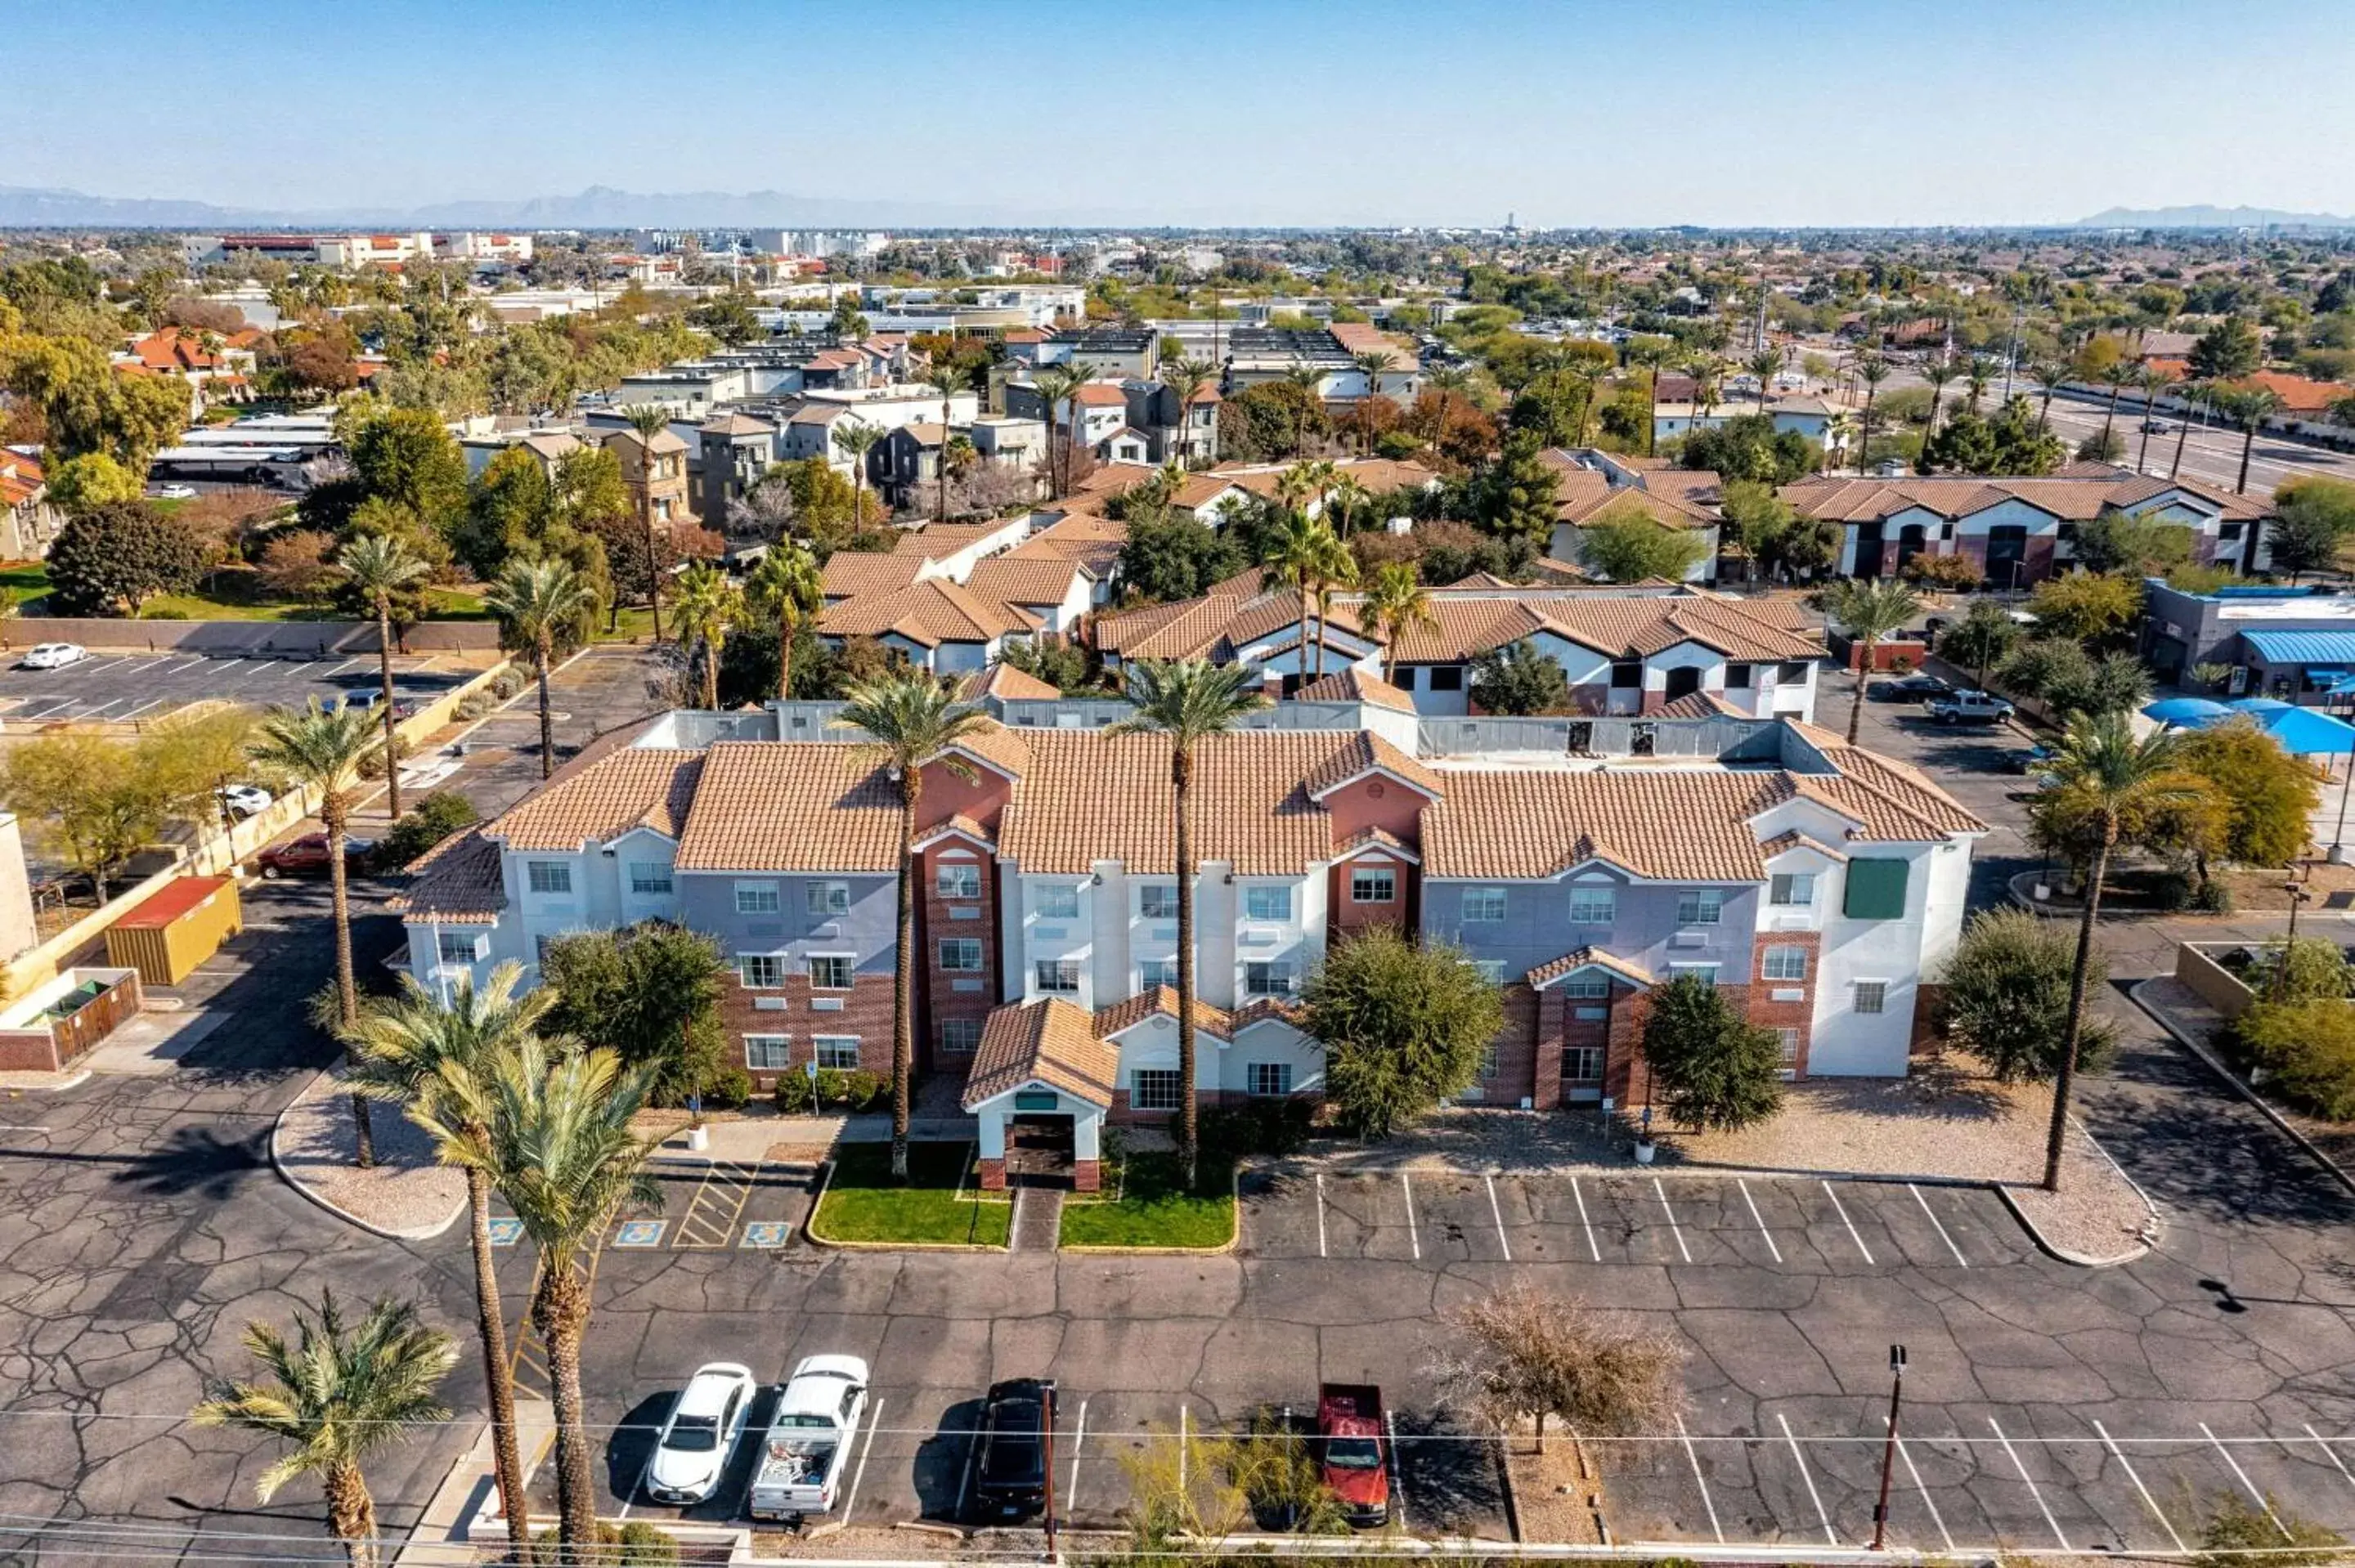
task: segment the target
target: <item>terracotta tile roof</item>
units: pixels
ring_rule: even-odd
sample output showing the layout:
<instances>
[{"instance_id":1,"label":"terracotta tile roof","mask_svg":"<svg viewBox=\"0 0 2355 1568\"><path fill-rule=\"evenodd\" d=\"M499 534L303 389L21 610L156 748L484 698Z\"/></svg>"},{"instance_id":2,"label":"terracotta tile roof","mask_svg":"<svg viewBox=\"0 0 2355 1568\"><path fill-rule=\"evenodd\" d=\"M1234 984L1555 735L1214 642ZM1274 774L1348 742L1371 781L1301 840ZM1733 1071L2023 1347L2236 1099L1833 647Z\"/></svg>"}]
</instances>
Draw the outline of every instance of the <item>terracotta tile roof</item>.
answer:
<instances>
[{"instance_id":1,"label":"terracotta tile roof","mask_svg":"<svg viewBox=\"0 0 2355 1568\"><path fill-rule=\"evenodd\" d=\"M1755 881L1764 876L1763 851L1747 820L1791 794L1782 773L1665 768L1575 772L1448 770L1445 800L1424 812L1422 832L1425 874L1436 877L1541 877L1558 874L1589 859L1599 859L1644 877L1663 880Z\"/></svg>"},{"instance_id":2,"label":"terracotta tile roof","mask_svg":"<svg viewBox=\"0 0 2355 1568\"><path fill-rule=\"evenodd\" d=\"M2175 492L2181 492L2216 509L2222 517L2245 521L2275 516L2276 508L2269 496L2236 494L2212 484L2186 476L2172 479L2126 475L2110 496L2115 505L2129 510L2158 496Z\"/></svg>"},{"instance_id":3,"label":"terracotta tile roof","mask_svg":"<svg viewBox=\"0 0 2355 1568\"><path fill-rule=\"evenodd\" d=\"M1234 1033L1239 1034L1244 1030L1265 1022L1280 1022L1298 1029L1305 1011L1300 1003L1290 999L1263 997L1253 1000L1230 1014Z\"/></svg>"},{"instance_id":4,"label":"terracotta tile roof","mask_svg":"<svg viewBox=\"0 0 2355 1568\"><path fill-rule=\"evenodd\" d=\"M446 924L493 925L506 906L500 847L477 829L447 840L433 848L412 865L413 881L388 903L412 919L428 919Z\"/></svg>"},{"instance_id":5,"label":"terracotta tile roof","mask_svg":"<svg viewBox=\"0 0 2355 1568\"><path fill-rule=\"evenodd\" d=\"M513 851L574 851L589 841L607 842L641 826L677 839L697 792L705 754L688 749L624 747L611 752L569 778L559 775L481 830Z\"/></svg>"},{"instance_id":6,"label":"terracotta tile roof","mask_svg":"<svg viewBox=\"0 0 2355 1568\"><path fill-rule=\"evenodd\" d=\"M927 577L898 591L854 597L830 606L820 615L815 630L828 636L877 636L893 634L922 646L936 647L944 642L986 642L1009 633L1027 633L1039 628L1039 619L1019 607L983 599L943 578Z\"/></svg>"},{"instance_id":7,"label":"terracotta tile roof","mask_svg":"<svg viewBox=\"0 0 2355 1568\"><path fill-rule=\"evenodd\" d=\"M1603 968L1634 987L1646 988L1655 983L1655 977L1641 966L1597 947L1585 945L1529 970L1524 980L1532 989L1542 990L1554 981L1585 968Z\"/></svg>"},{"instance_id":8,"label":"terracotta tile roof","mask_svg":"<svg viewBox=\"0 0 2355 1568\"><path fill-rule=\"evenodd\" d=\"M1156 465L1118 462L1102 462L1072 487L1072 495L1108 496L1122 493L1135 484L1155 477L1160 471Z\"/></svg>"},{"instance_id":9,"label":"terracotta tile roof","mask_svg":"<svg viewBox=\"0 0 2355 1568\"><path fill-rule=\"evenodd\" d=\"M1081 565L1100 581L1111 577L1128 536L1126 524L1082 512L1067 512L1056 522L1033 534L1004 556L1006 559L1068 559Z\"/></svg>"},{"instance_id":10,"label":"terracotta tile roof","mask_svg":"<svg viewBox=\"0 0 2355 1568\"><path fill-rule=\"evenodd\" d=\"M1360 850L1378 847L1418 865L1421 858L1415 847L1391 832L1379 826L1369 826L1352 834L1335 847L1335 858L1348 858Z\"/></svg>"},{"instance_id":11,"label":"terracotta tile roof","mask_svg":"<svg viewBox=\"0 0 2355 1568\"><path fill-rule=\"evenodd\" d=\"M2115 507L2132 507L2174 487L2231 509L2226 514L2247 518L2271 514L2265 503L2232 495L2196 481L2151 479L2106 464L2074 464L2051 476L1887 480L1818 478L1783 487L1780 494L1803 514L1838 522L1880 521L1915 505L1949 519L1966 517L2011 499L2026 503L2065 521L2088 521Z\"/></svg>"},{"instance_id":12,"label":"terracotta tile roof","mask_svg":"<svg viewBox=\"0 0 2355 1568\"><path fill-rule=\"evenodd\" d=\"M1329 674L1299 688L1294 694L1295 701L1359 703L1399 712L1415 712L1412 695L1387 682L1352 667L1337 673Z\"/></svg>"},{"instance_id":13,"label":"terracotta tile roof","mask_svg":"<svg viewBox=\"0 0 2355 1568\"><path fill-rule=\"evenodd\" d=\"M1646 596L1604 593L1553 597L1433 596L1433 625L1408 628L1389 652L1395 662L1456 662L1547 630L1607 656L1641 657L1689 640L1743 660L1801 660L1822 656L1821 633L1808 627L1796 602L1785 599L1739 600L1696 592Z\"/></svg>"},{"instance_id":14,"label":"terracotta tile roof","mask_svg":"<svg viewBox=\"0 0 2355 1568\"><path fill-rule=\"evenodd\" d=\"M1069 558L1041 559L998 556L978 563L964 586L975 596L1024 606L1060 605L1071 595L1074 584L1085 574L1082 564Z\"/></svg>"},{"instance_id":15,"label":"terracotta tile roof","mask_svg":"<svg viewBox=\"0 0 2355 1568\"><path fill-rule=\"evenodd\" d=\"M1010 534L1013 525L1004 519L971 524L932 523L900 532L893 541L892 554L932 559L943 559Z\"/></svg>"},{"instance_id":16,"label":"terracotta tile roof","mask_svg":"<svg viewBox=\"0 0 2355 1568\"><path fill-rule=\"evenodd\" d=\"M837 550L829 556L820 574L822 592L829 599L893 592L911 586L928 564L922 556Z\"/></svg>"},{"instance_id":17,"label":"terracotta tile roof","mask_svg":"<svg viewBox=\"0 0 2355 1568\"><path fill-rule=\"evenodd\" d=\"M1251 566L1229 577L1210 585L1207 592L1212 596L1226 595L1242 599L1252 598L1270 589L1267 568L1262 566Z\"/></svg>"},{"instance_id":18,"label":"terracotta tile roof","mask_svg":"<svg viewBox=\"0 0 2355 1568\"><path fill-rule=\"evenodd\" d=\"M1087 382L1074 389L1071 398L1081 408L1125 406L1125 393L1119 385L1106 382Z\"/></svg>"},{"instance_id":19,"label":"terracotta tile roof","mask_svg":"<svg viewBox=\"0 0 2355 1568\"><path fill-rule=\"evenodd\" d=\"M1321 758L1317 766L1302 779L1302 787L1311 800L1319 799L1352 780L1380 768L1435 799L1444 796L1448 786L1434 771L1369 730L1342 732L1343 743Z\"/></svg>"},{"instance_id":20,"label":"terracotta tile roof","mask_svg":"<svg viewBox=\"0 0 2355 1568\"><path fill-rule=\"evenodd\" d=\"M1159 986L1095 1012L1093 1028L1099 1038L1108 1039L1157 1013L1174 1020L1179 1016L1179 996L1172 987ZM1196 996L1193 1012L1195 1028L1231 1040L1233 1026L1231 1015Z\"/></svg>"},{"instance_id":21,"label":"terracotta tile roof","mask_svg":"<svg viewBox=\"0 0 2355 1568\"><path fill-rule=\"evenodd\" d=\"M1764 841L1760 847L1769 860L1793 850L1806 848L1823 854L1836 861L1845 861L1849 858L1846 853L1817 837L1793 829Z\"/></svg>"},{"instance_id":22,"label":"terracotta tile roof","mask_svg":"<svg viewBox=\"0 0 2355 1568\"><path fill-rule=\"evenodd\" d=\"M1061 696L1059 688L1003 662L994 662L985 670L967 676L960 687L958 694L962 701L975 702L986 695L1006 700L1051 700Z\"/></svg>"},{"instance_id":23,"label":"terracotta tile roof","mask_svg":"<svg viewBox=\"0 0 2355 1568\"><path fill-rule=\"evenodd\" d=\"M1657 710L1657 716L1666 718L1693 719L1727 715L1746 716L1741 710L1713 693L1704 690L1697 690L1665 705Z\"/></svg>"},{"instance_id":24,"label":"terracotta tile roof","mask_svg":"<svg viewBox=\"0 0 2355 1568\"><path fill-rule=\"evenodd\" d=\"M1116 1086L1119 1053L1098 1037L1090 1014L1080 1007L1054 997L1026 1003L998 1007L987 1016L961 1102L966 1111L1033 1080L1042 1081L1091 1104L1109 1107Z\"/></svg>"},{"instance_id":25,"label":"terracotta tile roof","mask_svg":"<svg viewBox=\"0 0 2355 1568\"><path fill-rule=\"evenodd\" d=\"M1808 781L1853 804L1867 824L1869 838L1915 839L1986 832L1987 825L1969 812L1922 771L1904 762L1858 747L1840 745L1824 749L1841 776L1837 781L1810 777Z\"/></svg>"},{"instance_id":26,"label":"terracotta tile roof","mask_svg":"<svg viewBox=\"0 0 2355 1568\"><path fill-rule=\"evenodd\" d=\"M871 747L832 742L721 742L712 746L674 859L679 871L895 871L900 863L899 788L877 763Z\"/></svg>"}]
</instances>

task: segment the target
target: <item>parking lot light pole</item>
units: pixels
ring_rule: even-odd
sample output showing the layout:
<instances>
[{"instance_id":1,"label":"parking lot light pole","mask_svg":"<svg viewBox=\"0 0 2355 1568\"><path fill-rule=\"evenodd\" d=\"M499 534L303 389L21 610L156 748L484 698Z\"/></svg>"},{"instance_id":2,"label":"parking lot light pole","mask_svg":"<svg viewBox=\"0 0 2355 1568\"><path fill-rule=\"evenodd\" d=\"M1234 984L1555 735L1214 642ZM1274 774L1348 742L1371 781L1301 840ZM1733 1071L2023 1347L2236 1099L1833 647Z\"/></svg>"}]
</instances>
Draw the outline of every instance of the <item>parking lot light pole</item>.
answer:
<instances>
[{"instance_id":1,"label":"parking lot light pole","mask_svg":"<svg viewBox=\"0 0 2355 1568\"><path fill-rule=\"evenodd\" d=\"M1902 1375L1906 1363L1906 1351L1903 1344L1892 1344L1889 1352L1892 1383L1877 1502L1874 1511L1874 1533L1870 1549L1878 1552L1885 1549L1885 1537L1893 1462L1897 1439Z\"/></svg>"},{"instance_id":2,"label":"parking lot light pole","mask_svg":"<svg viewBox=\"0 0 2355 1568\"><path fill-rule=\"evenodd\" d=\"M1045 1457L1044 1475L1045 1489L1044 1525L1048 1558L1051 1563L1057 1555L1057 1536L1054 1436L1059 1412L1059 1389L1049 1391L1046 1395L1044 1449Z\"/></svg>"}]
</instances>

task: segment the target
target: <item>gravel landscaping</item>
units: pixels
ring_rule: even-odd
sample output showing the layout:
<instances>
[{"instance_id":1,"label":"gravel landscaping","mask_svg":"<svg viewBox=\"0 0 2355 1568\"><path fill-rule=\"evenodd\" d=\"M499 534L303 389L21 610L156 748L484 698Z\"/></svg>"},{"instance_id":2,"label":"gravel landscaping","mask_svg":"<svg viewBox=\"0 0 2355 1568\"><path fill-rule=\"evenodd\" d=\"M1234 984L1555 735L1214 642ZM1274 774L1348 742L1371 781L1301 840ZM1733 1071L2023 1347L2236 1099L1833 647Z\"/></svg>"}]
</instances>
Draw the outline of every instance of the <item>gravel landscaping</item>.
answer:
<instances>
[{"instance_id":1,"label":"gravel landscaping","mask_svg":"<svg viewBox=\"0 0 2355 1568\"><path fill-rule=\"evenodd\" d=\"M356 1166L357 1129L340 1070L323 1072L281 1116L274 1135L272 1153L280 1171L295 1186L333 1212L378 1232L412 1238L439 1234L463 1213L466 1201L464 1173L438 1162L430 1139L393 1106L378 1103L370 1107L377 1165L365 1171Z\"/></svg>"}]
</instances>

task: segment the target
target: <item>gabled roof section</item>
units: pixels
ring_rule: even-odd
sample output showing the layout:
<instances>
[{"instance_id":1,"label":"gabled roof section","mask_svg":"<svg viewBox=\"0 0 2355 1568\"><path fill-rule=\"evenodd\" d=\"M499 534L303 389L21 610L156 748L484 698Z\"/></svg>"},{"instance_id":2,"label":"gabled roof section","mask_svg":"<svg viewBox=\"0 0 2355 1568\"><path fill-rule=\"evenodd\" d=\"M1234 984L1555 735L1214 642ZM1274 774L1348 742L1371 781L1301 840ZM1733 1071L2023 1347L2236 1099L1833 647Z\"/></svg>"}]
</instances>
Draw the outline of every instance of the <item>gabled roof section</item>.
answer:
<instances>
[{"instance_id":1,"label":"gabled roof section","mask_svg":"<svg viewBox=\"0 0 2355 1568\"><path fill-rule=\"evenodd\" d=\"M1066 557L1045 559L996 556L976 564L965 585L967 591L982 599L1025 607L1061 605L1082 577L1092 576L1081 562Z\"/></svg>"},{"instance_id":2,"label":"gabled roof section","mask_svg":"<svg viewBox=\"0 0 2355 1568\"><path fill-rule=\"evenodd\" d=\"M1303 780L1303 788L1310 800L1319 801L1348 784L1379 771L1435 800L1444 798L1447 787L1435 772L1371 731L1348 732L1342 744Z\"/></svg>"},{"instance_id":3,"label":"gabled roof section","mask_svg":"<svg viewBox=\"0 0 2355 1568\"><path fill-rule=\"evenodd\" d=\"M1160 1015L1175 1021L1179 1015L1179 996L1172 987L1158 986L1097 1011L1093 1016L1093 1027L1098 1037L1108 1040L1152 1016ZM1231 1014L1196 997L1192 1018L1197 1029L1231 1041L1234 1025Z\"/></svg>"},{"instance_id":4,"label":"gabled roof section","mask_svg":"<svg viewBox=\"0 0 2355 1568\"><path fill-rule=\"evenodd\" d=\"M899 789L866 746L828 742L721 742L711 747L673 863L679 871L792 872L892 872L900 860Z\"/></svg>"},{"instance_id":5,"label":"gabled roof section","mask_svg":"<svg viewBox=\"0 0 2355 1568\"><path fill-rule=\"evenodd\" d=\"M1415 713L1412 695L1389 683L1352 666L1338 673L1326 675L1299 688L1294 694L1295 701L1356 703L1398 712Z\"/></svg>"},{"instance_id":6,"label":"gabled roof section","mask_svg":"<svg viewBox=\"0 0 2355 1568\"><path fill-rule=\"evenodd\" d=\"M1788 830L1762 842L1761 848L1764 855L1770 860L1796 850L1806 850L1821 854L1836 862L1844 862L1849 858L1844 852L1826 843L1818 838L1796 830Z\"/></svg>"},{"instance_id":7,"label":"gabled roof section","mask_svg":"<svg viewBox=\"0 0 2355 1568\"><path fill-rule=\"evenodd\" d=\"M896 592L856 596L831 606L820 615L816 628L821 634L835 636L899 636L920 646L935 647L946 642L988 642L1008 634L1026 634L1039 628L1039 619L1020 606L984 599L944 578L926 577Z\"/></svg>"},{"instance_id":8,"label":"gabled roof section","mask_svg":"<svg viewBox=\"0 0 2355 1568\"><path fill-rule=\"evenodd\" d=\"M390 907L405 913L406 918L456 925L493 925L507 906L503 879L503 858L499 846L477 829L442 842L412 865L413 879L408 887L388 901Z\"/></svg>"},{"instance_id":9,"label":"gabled roof section","mask_svg":"<svg viewBox=\"0 0 2355 1568\"><path fill-rule=\"evenodd\" d=\"M966 677L960 686L958 695L961 701L976 702L986 697L1002 700L1054 700L1061 695L1060 688L999 661Z\"/></svg>"},{"instance_id":10,"label":"gabled roof section","mask_svg":"<svg viewBox=\"0 0 2355 1568\"><path fill-rule=\"evenodd\" d=\"M514 852L571 852L589 841L607 842L642 827L677 839L698 789L705 754L692 750L625 747L607 754L570 778L557 777L481 830Z\"/></svg>"},{"instance_id":11,"label":"gabled roof section","mask_svg":"<svg viewBox=\"0 0 2355 1568\"><path fill-rule=\"evenodd\" d=\"M1528 971L1526 980L1532 989L1540 991L1572 974L1587 969L1601 969L1630 986L1642 990L1655 983L1655 976L1640 966L1598 947L1585 945Z\"/></svg>"},{"instance_id":12,"label":"gabled roof section","mask_svg":"<svg viewBox=\"0 0 2355 1568\"><path fill-rule=\"evenodd\" d=\"M930 562L922 556L837 550L831 555L820 573L821 589L826 599L837 599L891 593L911 586L926 570Z\"/></svg>"},{"instance_id":13,"label":"gabled roof section","mask_svg":"<svg viewBox=\"0 0 2355 1568\"><path fill-rule=\"evenodd\" d=\"M993 722L982 725L957 741L951 749L962 753L1009 778L1019 780L1032 768L1034 761L1030 740L1002 725Z\"/></svg>"},{"instance_id":14,"label":"gabled roof section","mask_svg":"<svg viewBox=\"0 0 2355 1568\"><path fill-rule=\"evenodd\" d=\"M995 851L996 842L981 825L964 814L954 814L920 833L911 846L918 852L952 838L962 838L983 849Z\"/></svg>"},{"instance_id":15,"label":"gabled roof section","mask_svg":"<svg viewBox=\"0 0 2355 1568\"><path fill-rule=\"evenodd\" d=\"M997 1008L987 1016L961 1102L966 1111L1029 1082L1042 1082L1095 1106L1109 1107L1117 1083L1118 1050L1099 1038L1088 1012L1055 997L1026 1003Z\"/></svg>"}]
</instances>

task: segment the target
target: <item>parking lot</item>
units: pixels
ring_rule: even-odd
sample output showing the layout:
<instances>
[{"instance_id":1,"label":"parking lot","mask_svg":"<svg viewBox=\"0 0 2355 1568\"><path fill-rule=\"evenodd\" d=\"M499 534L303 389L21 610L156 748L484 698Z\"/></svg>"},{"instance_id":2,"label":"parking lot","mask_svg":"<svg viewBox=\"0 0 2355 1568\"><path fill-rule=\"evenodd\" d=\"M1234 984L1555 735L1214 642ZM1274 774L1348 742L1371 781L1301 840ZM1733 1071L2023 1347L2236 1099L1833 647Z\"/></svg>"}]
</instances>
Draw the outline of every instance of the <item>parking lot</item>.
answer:
<instances>
[{"instance_id":1,"label":"parking lot","mask_svg":"<svg viewBox=\"0 0 2355 1568\"><path fill-rule=\"evenodd\" d=\"M51 721L153 722L193 703L215 699L254 707L300 705L309 698L330 704L356 692L373 693L379 685L378 660L373 655L309 659L189 654L99 654L57 670L26 670L12 660L0 670L0 725L16 730ZM396 697L432 700L478 673L452 657L396 656L394 666Z\"/></svg>"}]
</instances>

